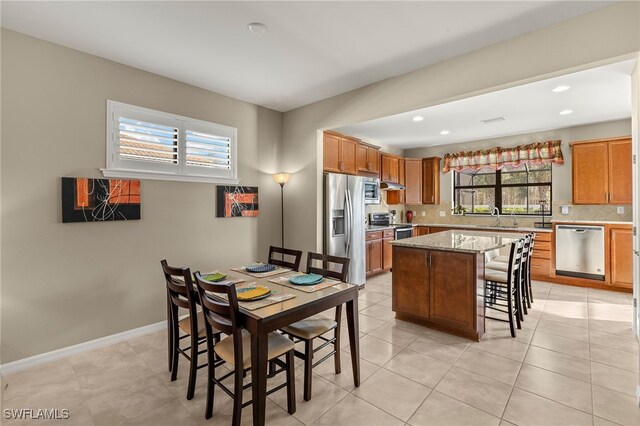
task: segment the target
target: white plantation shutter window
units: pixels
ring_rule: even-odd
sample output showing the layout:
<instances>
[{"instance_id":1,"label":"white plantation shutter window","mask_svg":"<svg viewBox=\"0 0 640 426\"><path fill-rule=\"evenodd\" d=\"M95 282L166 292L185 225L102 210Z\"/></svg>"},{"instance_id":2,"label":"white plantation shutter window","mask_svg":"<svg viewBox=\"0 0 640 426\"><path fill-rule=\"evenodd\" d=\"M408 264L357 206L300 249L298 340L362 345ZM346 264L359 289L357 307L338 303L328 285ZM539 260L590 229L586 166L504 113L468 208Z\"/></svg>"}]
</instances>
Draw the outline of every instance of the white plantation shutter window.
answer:
<instances>
[{"instance_id":1,"label":"white plantation shutter window","mask_svg":"<svg viewBox=\"0 0 640 426\"><path fill-rule=\"evenodd\" d=\"M107 159L107 168L102 170L105 177L132 177L152 179L177 180L230 183L238 183L236 171L236 129L231 127L124 104L108 100Z\"/></svg>"}]
</instances>

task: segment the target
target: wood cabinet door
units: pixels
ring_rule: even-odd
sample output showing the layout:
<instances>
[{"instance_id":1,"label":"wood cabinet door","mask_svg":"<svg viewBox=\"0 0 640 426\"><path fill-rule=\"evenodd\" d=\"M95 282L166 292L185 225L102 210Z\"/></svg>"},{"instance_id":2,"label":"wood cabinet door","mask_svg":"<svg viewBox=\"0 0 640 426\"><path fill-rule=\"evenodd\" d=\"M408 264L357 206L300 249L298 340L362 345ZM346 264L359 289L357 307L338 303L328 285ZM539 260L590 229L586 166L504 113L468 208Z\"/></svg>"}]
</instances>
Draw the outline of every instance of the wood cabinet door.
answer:
<instances>
[{"instance_id":1,"label":"wood cabinet door","mask_svg":"<svg viewBox=\"0 0 640 426\"><path fill-rule=\"evenodd\" d=\"M593 143L584 143L572 145L572 182L573 204L608 204L608 175L608 142L595 142Z\"/></svg>"},{"instance_id":2,"label":"wood cabinet door","mask_svg":"<svg viewBox=\"0 0 640 426\"><path fill-rule=\"evenodd\" d=\"M413 229L417 229L417 234L418 236L427 235L430 233L430 228L425 226L419 226Z\"/></svg>"},{"instance_id":3,"label":"wood cabinet door","mask_svg":"<svg viewBox=\"0 0 640 426\"><path fill-rule=\"evenodd\" d=\"M367 161L369 165L369 172L379 173L380 169L380 157L378 149L371 147L367 147Z\"/></svg>"},{"instance_id":4,"label":"wood cabinet door","mask_svg":"<svg viewBox=\"0 0 640 426\"><path fill-rule=\"evenodd\" d=\"M422 159L405 159L405 184L406 188L405 193L405 204L422 204Z\"/></svg>"},{"instance_id":5,"label":"wood cabinet door","mask_svg":"<svg viewBox=\"0 0 640 426\"><path fill-rule=\"evenodd\" d=\"M323 138L323 167L324 171L331 172L341 172L340 167L340 146L341 144L340 137L332 134L324 133Z\"/></svg>"},{"instance_id":6,"label":"wood cabinet door","mask_svg":"<svg viewBox=\"0 0 640 426\"><path fill-rule=\"evenodd\" d=\"M609 190L609 198L608 200L610 204L632 204L632 147L630 139L610 141L608 145L608 155L609 163L608 168Z\"/></svg>"},{"instance_id":7,"label":"wood cabinet door","mask_svg":"<svg viewBox=\"0 0 640 426\"><path fill-rule=\"evenodd\" d=\"M425 319L429 319L429 277L427 265L427 255L428 251L424 250L393 246L395 260L393 268L394 272L392 276L392 311L405 313Z\"/></svg>"},{"instance_id":8,"label":"wood cabinet door","mask_svg":"<svg viewBox=\"0 0 640 426\"><path fill-rule=\"evenodd\" d=\"M422 204L439 204L440 198L440 175L439 158L435 157L422 159Z\"/></svg>"},{"instance_id":9,"label":"wood cabinet door","mask_svg":"<svg viewBox=\"0 0 640 426\"><path fill-rule=\"evenodd\" d=\"M378 240L373 240L368 242L369 246L369 252L370 258L369 262L370 268L370 272L373 273L381 271L383 268L383 243L382 238Z\"/></svg>"},{"instance_id":10,"label":"wood cabinet door","mask_svg":"<svg viewBox=\"0 0 640 426\"><path fill-rule=\"evenodd\" d=\"M632 229L623 229L611 228L610 234L611 285L633 288L633 240Z\"/></svg>"},{"instance_id":11,"label":"wood cabinet door","mask_svg":"<svg viewBox=\"0 0 640 426\"><path fill-rule=\"evenodd\" d=\"M347 174L356 174L357 170L356 161L356 153L358 144L356 140L345 138L341 138L341 172Z\"/></svg>"},{"instance_id":12,"label":"wood cabinet door","mask_svg":"<svg viewBox=\"0 0 640 426\"><path fill-rule=\"evenodd\" d=\"M381 154L381 159L382 163L381 172L381 180L387 182L399 183L399 165L398 158L390 155Z\"/></svg>"},{"instance_id":13,"label":"wood cabinet door","mask_svg":"<svg viewBox=\"0 0 640 426\"><path fill-rule=\"evenodd\" d=\"M418 236L419 235L418 232L419 227L415 226L412 229L412 237ZM428 231L428 228L427 229Z\"/></svg>"},{"instance_id":14,"label":"wood cabinet door","mask_svg":"<svg viewBox=\"0 0 640 426\"><path fill-rule=\"evenodd\" d=\"M393 246L390 243L395 240L392 236L391 238L384 238L383 241L383 269L386 270L390 269L392 266L392 250Z\"/></svg>"},{"instance_id":15,"label":"wood cabinet door","mask_svg":"<svg viewBox=\"0 0 640 426\"><path fill-rule=\"evenodd\" d=\"M357 169L358 172L369 172L368 165L368 151L369 149L366 145L358 144L357 147L356 159Z\"/></svg>"},{"instance_id":16,"label":"wood cabinet door","mask_svg":"<svg viewBox=\"0 0 640 426\"><path fill-rule=\"evenodd\" d=\"M432 321L458 328L462 328L473 331L475 324L475 286L476 280L474 255L469 253L463 253L436 251L430 251L428 262L430 266L429 271L430 319Z\"/></svg>"},{"instance_id":17,"label":"wood cabinet door","mask_svg":"<svg viewBox=\"0 0 640 426\"><path fill-rule=\"evenodd\" d=\"M399 183L399 159L394 157L390 157L389 168L389 181L396 183Z\"/></svg>"}]
</instances>

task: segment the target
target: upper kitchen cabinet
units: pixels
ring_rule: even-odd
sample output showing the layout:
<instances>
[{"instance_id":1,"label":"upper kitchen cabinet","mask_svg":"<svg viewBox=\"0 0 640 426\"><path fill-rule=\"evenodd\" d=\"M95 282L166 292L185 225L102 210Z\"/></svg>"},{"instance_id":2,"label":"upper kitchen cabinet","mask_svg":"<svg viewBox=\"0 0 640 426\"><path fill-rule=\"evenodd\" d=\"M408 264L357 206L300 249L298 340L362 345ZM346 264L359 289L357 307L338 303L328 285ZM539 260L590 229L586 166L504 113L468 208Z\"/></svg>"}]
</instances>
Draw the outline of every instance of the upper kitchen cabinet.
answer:
<instances>
[{"instance_id":1,"label":"upper kitchen cabinet","mask_svg":"<svg viewBox=\"0 0 640 426\"><path fill-rule=\"evenodd\" d=\"M357 174L356 159L358 141L332 132L324 132L323 139L323 171L347 174Z\"/></svg>"},{"instance_id":2,"label":"upper kitchen cabinet","mask_svg":"<svg viewBox=\"0 0 640 426\"><path fill-rule=\"evenodd\" d=\"M440 204L440 157L422 158L422 204Z\"/></svg>"},{"instance_id":3,"label":"upper kitchen cabinet","mask_svg":"<svg viewBox=\"0 0 640 426\"><path fill-rule=\"evenodd\" d=\"M405 204L405 190L388 190L387 193L387 204ZM398 158L398 179L397 183L404 186L406 181L405 174L406 176L405 167L405 159L401 158Z\"/></svg>"},{"instance_id":4,"label":"upper kitchen cabinet","mask_svg":"<svg viewBox=\"0 0 640 426\"><path fill-rule=\"evenodd\" d=\"M413 159L407 158L405 161L405 204L422 204L422 159Z\"/></svg>"},{"instance_id":5,"label":"upper kitchen cabinet","mask_svg":"<svg viewBox=\"0 0 640 426\"><path fill-rule=\"evenodd\" d=\"M400 183L399 174L399 164L400 158L389 154L381 154L381 170L380 177L381 181L385 182Z\"/></svg>"},{"instance_id":6,"label":"upper kitchen cabinet","mask_svg":"<svg viewBox=\"0 0 640 426\"><path fill-rule=\"evenodd\" d=\"M573 204L630 204L632 195L631 186L632 182L631 173L631 138L619 138L591 141L572 144L572 168Z\"/></svg>"},{"instance_id":7,"label":"upper kitchen cabinet","mask_svg":"<svg viewBox=\"0 0 640 426\"><path fill-rule=\"evenodd\" d=\"M379 148L362 142L359 142L357 146L357 156L356 161L358 174L368 175L371 174L379 174L380 170L380 161Z\"/></svg>"}]
</instances>

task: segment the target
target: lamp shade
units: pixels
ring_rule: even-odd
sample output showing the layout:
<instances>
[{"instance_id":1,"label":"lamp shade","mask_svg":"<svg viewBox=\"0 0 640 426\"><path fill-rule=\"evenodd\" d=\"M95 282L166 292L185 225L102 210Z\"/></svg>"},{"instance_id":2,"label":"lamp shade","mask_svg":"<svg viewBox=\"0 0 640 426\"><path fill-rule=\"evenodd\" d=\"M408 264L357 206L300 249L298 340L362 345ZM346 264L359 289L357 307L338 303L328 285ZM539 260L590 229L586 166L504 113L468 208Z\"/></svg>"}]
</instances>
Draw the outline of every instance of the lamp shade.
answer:
<instances>
[{"instance_id":1,"label":"lamp shade","mask_svg":"<svg viewBox=\"0 0 640 426\"><path fill-rule=\"evenodd\" d=\"M288 173L276 173L278 174L274 174L273 177L274 181L279 184L282 185L286 184L289 180L290 178L290 174Z\"/></svg>"}]
</instances>

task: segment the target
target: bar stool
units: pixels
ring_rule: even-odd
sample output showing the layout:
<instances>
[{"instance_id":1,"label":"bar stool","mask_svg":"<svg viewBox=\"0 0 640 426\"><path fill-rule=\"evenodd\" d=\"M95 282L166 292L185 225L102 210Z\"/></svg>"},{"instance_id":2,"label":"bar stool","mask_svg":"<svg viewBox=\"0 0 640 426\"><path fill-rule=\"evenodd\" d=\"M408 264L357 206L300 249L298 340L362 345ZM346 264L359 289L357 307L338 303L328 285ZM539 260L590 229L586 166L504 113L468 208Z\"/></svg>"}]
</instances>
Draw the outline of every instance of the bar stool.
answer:
<instances>
[{"instance_id":1,"label":"bar stool","mask_svg":"<svg viewBox=\"0 0 640 426\"><path fill-rule=\"evenodd\" d=\"M521 263L524 244L524 239L519 239L511 244L507 272L492 269L485 267L485 308L494 310L508 314L508 320L493 317L485 315L486 318L509 323L512 338L516 336L515 328L521 329L520 304L519 277L521 273Z\"/></svg>"}]
</instances>

